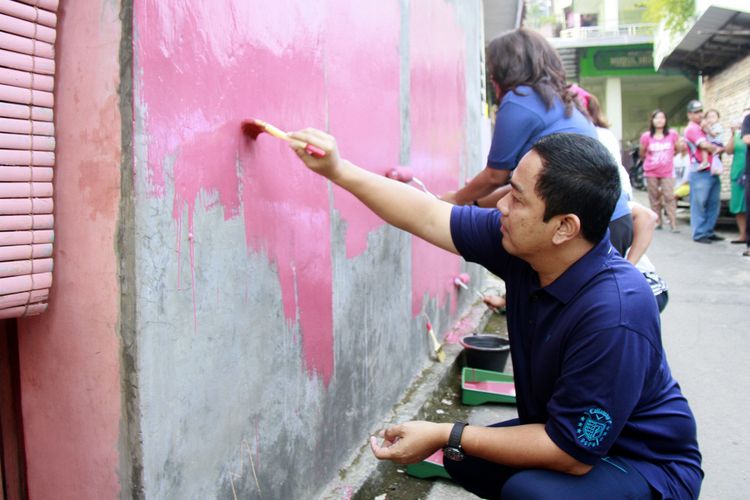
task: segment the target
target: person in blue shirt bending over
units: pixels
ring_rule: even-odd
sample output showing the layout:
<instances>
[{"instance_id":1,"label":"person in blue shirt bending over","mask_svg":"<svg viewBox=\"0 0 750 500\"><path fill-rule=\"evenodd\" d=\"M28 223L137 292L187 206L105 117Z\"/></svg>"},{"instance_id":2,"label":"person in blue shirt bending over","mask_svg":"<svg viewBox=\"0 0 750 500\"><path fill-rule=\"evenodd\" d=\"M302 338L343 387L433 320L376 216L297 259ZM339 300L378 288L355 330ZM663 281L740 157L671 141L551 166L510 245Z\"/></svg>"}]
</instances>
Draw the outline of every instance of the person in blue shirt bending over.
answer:
<instances>
[{"instance_id":1,"label":"person in blue shirt bending over","mask_svg":"<svg viewBox=\"0 0 750 500\"><path fill-rule=\"evenodd\" d=\"M566 83L564 67L556 51L543 36L532 30L520 28L502 34L493 39L487 47L487 68L498 104L492 141L485 168L458 191L445 193L440 198L457 205L493 206L506 191L509 180L520 160L540 138L555 133L575 133L597 138L596 129L573 88ZM632 223L626 194L622 193L611 216L610 236L613 246L623 255L632 242Z\"/></svg>"},{"instance_id":2,"label":"person in blue shirt bending over","mask_svg":"<svg viewBox=\"0 0 750 500\"><path fill-rule=\"evenodd\" d=\"M402 463L417 463L443 447L445 470L466 489L484 498L521 499L545 498L566 499L686 499L698 497L703 476L694 415L670 371L661 341L659 313L651 289L639 271L612 249L608 236L608 223L620 193L618 165L598 140L577 134L553 134L540 139L520 161L511 181L511 190L493 209L451 205L403 184L368 171L340 158L334 138L320 130L307 129L291 134L294 150L307 167L347 190L387 222L451 252L478 263L505 280L507 287L508 328L516 387L518 419L486 427L458 423L409 422L386 428L381 443L372 437L371 446L376 458ZM315 158L304 152L306 142L324 149L325 158Z\"/></svg>"}]
</instances>

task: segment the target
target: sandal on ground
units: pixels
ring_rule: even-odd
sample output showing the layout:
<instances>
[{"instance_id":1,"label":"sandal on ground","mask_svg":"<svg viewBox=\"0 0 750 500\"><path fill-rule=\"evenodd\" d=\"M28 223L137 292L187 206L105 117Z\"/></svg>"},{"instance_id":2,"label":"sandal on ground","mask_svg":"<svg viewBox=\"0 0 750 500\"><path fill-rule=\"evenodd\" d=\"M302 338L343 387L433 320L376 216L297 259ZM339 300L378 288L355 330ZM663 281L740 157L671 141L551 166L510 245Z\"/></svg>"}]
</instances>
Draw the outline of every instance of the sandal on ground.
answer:
<instances>
[{"instance_id":1,"label":"sandal on ground","mask_svg":"<svg viewBox=\"0 0 750 500\"><path fill-rule=\"evenodd\" d=\"M748 242L744 239L736 239L731 241L731 244L744 244Z\"/></svg>"},{"instance_id":2,"label":"sandal on ground","mask_svg":"<svg viewBox=\"0 0 750 500\"><path fill-rule=\"evenodd\" d=\"M750 257L750 249L746 250L746 251L742 253L742 256Z\"/></svg>"}]
</instances>

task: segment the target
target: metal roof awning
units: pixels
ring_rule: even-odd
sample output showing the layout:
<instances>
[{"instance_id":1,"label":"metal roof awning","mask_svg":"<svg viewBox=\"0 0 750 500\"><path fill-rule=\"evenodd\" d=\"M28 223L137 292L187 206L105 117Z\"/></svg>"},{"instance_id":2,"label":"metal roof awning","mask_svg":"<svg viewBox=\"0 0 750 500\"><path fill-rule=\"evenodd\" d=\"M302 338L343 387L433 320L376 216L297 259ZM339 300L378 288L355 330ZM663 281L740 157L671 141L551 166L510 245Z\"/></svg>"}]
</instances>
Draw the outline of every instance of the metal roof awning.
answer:
<instances>
[{"instance_id":1,"label":"metal roof awning","mask_svg":"<svg viewBox=\"0 0 750 500\"><path fill-rule=\"evenodd\" d=\"M718 7L711 6L702 15L673 50L660 63L658 69L673 68L687 71L696 74L700 73L710 75L726 68L738 60L750 54L750 13Z\"/></svg>"}]
</instances>

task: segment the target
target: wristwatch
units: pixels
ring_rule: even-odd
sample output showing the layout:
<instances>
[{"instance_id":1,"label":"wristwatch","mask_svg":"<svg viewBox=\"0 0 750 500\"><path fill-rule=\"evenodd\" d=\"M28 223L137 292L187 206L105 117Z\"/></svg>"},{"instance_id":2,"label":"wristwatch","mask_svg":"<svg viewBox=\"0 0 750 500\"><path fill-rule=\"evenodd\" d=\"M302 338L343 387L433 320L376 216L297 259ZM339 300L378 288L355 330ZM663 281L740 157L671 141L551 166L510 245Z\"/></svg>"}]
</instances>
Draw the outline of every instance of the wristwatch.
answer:
<instances>
[{"instance_id":1,"label":"wristwatch","mask_svg":"<svg viewBox=\"0 0 750 500\"><path fill-rule=\"evenodd\" d=\"M464 453L461 444L461 437L464 429L468 424L465 422L455 422L451 431L447 445L443 449L443 453L445 458L455 461L462 461L464 458Z\"/></svg>"}]
</instances>

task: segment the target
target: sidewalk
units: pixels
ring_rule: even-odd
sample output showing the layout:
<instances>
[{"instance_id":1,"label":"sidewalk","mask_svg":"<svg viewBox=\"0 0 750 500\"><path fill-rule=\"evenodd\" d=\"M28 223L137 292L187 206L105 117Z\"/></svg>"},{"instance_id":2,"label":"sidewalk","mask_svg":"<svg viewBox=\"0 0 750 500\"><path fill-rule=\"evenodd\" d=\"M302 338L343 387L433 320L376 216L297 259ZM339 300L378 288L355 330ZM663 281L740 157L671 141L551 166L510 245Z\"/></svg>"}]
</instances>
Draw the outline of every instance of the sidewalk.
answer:
<instances>
[{"instance_id":1,"label":"sidewalk","mask_svg":"<svg viewBox=\"0 0 750 500\"><path fill-rule=\"evenodd\" d=\"M735 227L728 225L718 228L717 233L726 237L727 241L706 245L693 243L685 213L679 215L681 233L657 232L647 254L669 286L669 302L662 316L662 337L671 368L696 416L705 474L701 499L716 500L738 500L750 497L750 469L747 465L747 451L750 447L750 430L745 423L750 413L750 364L750 328L746 321L750 306L750 258L741 256L742 246L727 243L736 236ZM440 421L453 421L466 418L473 424L487 424L515 417L515 406L493 405L466 408L460 404L459 370L451 366L460 352L460 346L449 345L446 364L430 367L434 372L415 384L408 398L409 411L403 411L403 404L394 409L392 422L416 418ZM388 463L378 463L364 445L353 465L343 473L341 484L354 484L350 479L358 475L369 478L347 494L338 488L322 498L335 498L407 500L460 500L477 498L446 480L422 480L407 476L403 467ZM485 307L479 302L474 307L475 314ZM498 322L494 319L489 329L498 329Z\"/></svg>"}]
</instances>

